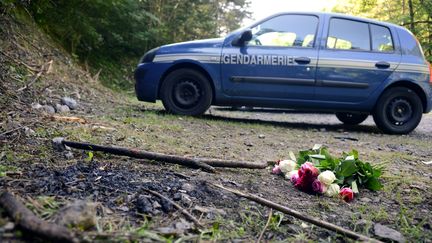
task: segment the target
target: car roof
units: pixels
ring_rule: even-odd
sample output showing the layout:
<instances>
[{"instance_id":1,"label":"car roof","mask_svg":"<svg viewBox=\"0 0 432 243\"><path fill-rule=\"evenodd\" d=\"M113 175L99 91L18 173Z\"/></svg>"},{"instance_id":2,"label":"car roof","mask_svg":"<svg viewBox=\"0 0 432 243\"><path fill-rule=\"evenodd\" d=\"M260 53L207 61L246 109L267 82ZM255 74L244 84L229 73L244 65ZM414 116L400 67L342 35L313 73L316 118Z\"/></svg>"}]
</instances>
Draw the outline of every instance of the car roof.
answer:
<instances>
[{"instance_id":1,"label":"car roof","mask_svg":"<svg viewBox=\"0 0 432 243\"><path fill-rule=\"evenodd\" d=\"M276 13L258 21L254 23L262 22L262 21L279 15L290 14L300 14L309 15L326 16L344 18L360 21L372 23L382 25L395 27L400 28L404 28L400 26L392 23L381 21L376 20L368 18L354 16L346 14L329 12L316 12L310 11L312 12L298 11L293 11L291 12L282 12Z\"/></svg>"}]
</instances>

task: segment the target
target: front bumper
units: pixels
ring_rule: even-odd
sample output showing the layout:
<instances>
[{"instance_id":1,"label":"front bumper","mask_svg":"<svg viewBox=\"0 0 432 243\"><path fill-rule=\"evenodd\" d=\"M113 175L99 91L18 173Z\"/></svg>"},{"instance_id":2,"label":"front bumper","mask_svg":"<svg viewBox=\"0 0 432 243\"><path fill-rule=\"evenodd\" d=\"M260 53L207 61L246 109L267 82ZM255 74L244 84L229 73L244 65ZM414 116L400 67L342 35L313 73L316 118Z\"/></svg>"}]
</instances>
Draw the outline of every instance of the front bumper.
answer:
<instances>
[{"instance_id":1,"label":"front bumper","mask_svg":"<svg viewBox=\"0 0 432 243\"><path fill-rule=\"evenodd\" d=\"M155 102L158 97L158 93L159 83L163 75L163 70L159 67L158 67L153 63L140 63L136 69L134 74L135 82L135 92L138 100L140 101Z\"/></svg>"}]
</instances>

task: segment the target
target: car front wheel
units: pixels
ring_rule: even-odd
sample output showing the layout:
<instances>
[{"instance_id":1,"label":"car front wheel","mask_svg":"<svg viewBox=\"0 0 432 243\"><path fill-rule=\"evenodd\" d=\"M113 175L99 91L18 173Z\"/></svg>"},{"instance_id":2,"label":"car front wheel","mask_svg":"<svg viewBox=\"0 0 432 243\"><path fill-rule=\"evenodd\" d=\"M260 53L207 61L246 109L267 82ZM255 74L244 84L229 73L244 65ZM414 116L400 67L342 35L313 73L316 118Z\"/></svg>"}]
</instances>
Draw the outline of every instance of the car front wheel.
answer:
<instances>
[{"instance_id":1,"label":"car front wheel","mask_svg":"<svg viewBox=\"0 0 432 243\"><path fill-rule=\"evenodd\" d=\"M375 108L373 116L375 122L378 128L384 132L390 134L407 134L417 127L422 117L423 109L421 100L413 90L403 87L395 87L385 91L378 101Z\"/></svg>"},{"instance_id":2,"label":"car front wheel","mask_svg":"<svg viewBox=\"0 0 432 243\"><path fill-rule=\"evenodd\" d=\"M368 114L351 113L345 112L338 112L335 114L339 121L343 122L344 124L351 125L356 125L361 123L367 119L368 115Z\"/></svg>"},{"instance_id":3,"label":"car front wheel","mask_svg":"<svg viewBox=\"0 0 432 243\"><path fill-rule=\"evenodd\" d=\"M168 74L161 86L160 93L160 97L165 108L170 113L182 115L201 115L209 108L212 102L212 89L208 79L201 73L192 69L178 69Z\"/></svg>"}]
</instances>

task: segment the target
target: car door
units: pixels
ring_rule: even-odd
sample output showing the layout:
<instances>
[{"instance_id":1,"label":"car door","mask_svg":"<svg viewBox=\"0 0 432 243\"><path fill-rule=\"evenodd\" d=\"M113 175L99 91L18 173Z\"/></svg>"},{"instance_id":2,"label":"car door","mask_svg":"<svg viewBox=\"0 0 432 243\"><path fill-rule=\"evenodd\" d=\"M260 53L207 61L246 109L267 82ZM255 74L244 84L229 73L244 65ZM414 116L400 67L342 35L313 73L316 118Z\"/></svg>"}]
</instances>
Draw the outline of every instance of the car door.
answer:
<instances>
[{"instance_id":1,"label":"car door","mask_svg":"<svg viewBox=\"0 0 432 243\"><path fill-rule=\"evenodd\" d=\"M221 70L223 93L232 97L244 97L262 99L268 98L275 99L313 99L314 91L316 66L318 50L315 45L319 22L319 17L314 15L290 14L274 16L252 27L253 38L243 46L233 46L231 42L225 44L222 53Z\"/></svg>"},{"instance_id":2,"label":"car door","mask_svg":"<svg viewBox=\"0 0 432 243\"><path fill-rule=\"evenodd\" d=\"M324 46L322 46L319 55L317 76L316 99L327 102L359 103L366 100L391 74L398 65L401 59L401 53L395 49L395 35L390 28L381 25L350 19L332 17L324 31L327 35Z\"/></svg>"}]
</instances>

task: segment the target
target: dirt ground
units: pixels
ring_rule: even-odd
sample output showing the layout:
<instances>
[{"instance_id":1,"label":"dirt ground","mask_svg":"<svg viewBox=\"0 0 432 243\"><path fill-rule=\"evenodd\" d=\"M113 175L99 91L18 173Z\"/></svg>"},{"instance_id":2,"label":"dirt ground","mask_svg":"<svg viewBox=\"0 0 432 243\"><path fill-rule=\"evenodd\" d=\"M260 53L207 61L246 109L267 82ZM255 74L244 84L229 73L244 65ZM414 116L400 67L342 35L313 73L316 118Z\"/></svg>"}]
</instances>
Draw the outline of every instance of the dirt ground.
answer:
<instances>
[{"instance_id":1,"label":"dirt ground","mask_svg":"<svg viewBox=\"0 0 432 243\"><path fill-rule=\"evenodd\" d=\"M234 111L228 108L213 107L202 117L175 116L166 113L160 104L138 103L132 94L117 93L100 86L95 78L73 63L64 52L58 50L41 34L34 35L12 34L13 30L29 28L0 18L5 27L0 44L1 50L8 55L0 54L2 81L1 85L0 176L1 189L10 191L20 198L37 216L56 223L62 207L78 199L97 205L89 213L94 214L89 227L77 226L72 228L84 241L130 241L144 242L219 241L254 242L265 228L262 239L266 241L329 242L350 240L345 237L274 211L268 222L270 209L210 186L208 182L250 192L304 213L371 237L378 238L373 226L380 224L400 232L408 242L432 242L432 190L430 184L432 177L432 166L422 163L432 160L432 114L426 114L418 128L412 134L401 136L385 135L376 129L371 118L358 126L344 126L331 114L314 114L256 108L252 111ZM289 153L311 148L315 144L324 144L333 154L340 155L345 151L359 150L361 160L385 167L381 181L385 187L377 193L362 189L351 204L338 199L308 194L299 191L281 177L270 174L271 166L263 170L233 169L218 169L217 175L181 166L72 149L71 152L57 152L52 147L51 140L55 137L64 137L69 140L121 146L182 156L215 158L265 163L287 158ZM11 219L1 210L0 225L0 242L43 241L12 224ZM74 97L78 102L78 108L65 114L47 114L31 107L33 103L56 104L64 96ZM38 67L50 60L54 61L53 72L45 74L29 88L21 92L15 92L35 76L16 60ZM200 230L168 202L148 193L147 189L156 191L173 200L195 216L204 226ZM56 121L54 115L84 118L84 123Z\"/></svg>"}]
</instances>

